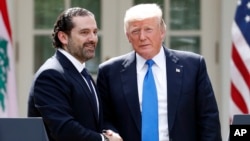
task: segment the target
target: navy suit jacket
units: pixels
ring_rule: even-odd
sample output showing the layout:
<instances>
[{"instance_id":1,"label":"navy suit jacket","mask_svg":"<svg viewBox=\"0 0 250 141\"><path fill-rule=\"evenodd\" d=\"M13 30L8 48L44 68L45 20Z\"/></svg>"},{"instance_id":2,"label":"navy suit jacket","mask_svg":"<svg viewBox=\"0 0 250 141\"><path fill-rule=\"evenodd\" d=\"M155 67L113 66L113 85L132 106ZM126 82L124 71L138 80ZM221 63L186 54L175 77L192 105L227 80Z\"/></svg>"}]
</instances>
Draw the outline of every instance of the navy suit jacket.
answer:
<instances>
[{"instance_id":1,"label":"navy suit jacket","mask_svg":"<svg viewBox=\"0 0 250 141\"><path fill-rule=\"evenodd\" d=\"M205 62L202 56L192 53L168 49L164 47L166 57L167 75L167 102L169 135L170 141L221 141L221 133L218 108L214 94L207 72ZM97 86L101 95L103 106L105 126L107 128L111 128L120 134L124 141L141 141L141 114L138 95L136 68L136 61L135 52L133 51L125 55L108 60L99 66L99 71L97 79Z\"/></svg>"},{"instance_id":2,"label":"navy suit jacket","mask_svg":"<svg viewBox=\"0 0 250 141\"><path fill-rule=\"evenodd\" d=\"M28 103L28 117L42 117L45 124L50 141L101 141L101 136L100 136L102 120L102 106L99 107L99 114L97 111L94 107L95 107L90 95L91 94L89 89L81 75L73 65L61 52L57 51L54 56L47 60L41 67L35 75L32 87L30 91L30 95Z\"/></svg>"}]
</instances>

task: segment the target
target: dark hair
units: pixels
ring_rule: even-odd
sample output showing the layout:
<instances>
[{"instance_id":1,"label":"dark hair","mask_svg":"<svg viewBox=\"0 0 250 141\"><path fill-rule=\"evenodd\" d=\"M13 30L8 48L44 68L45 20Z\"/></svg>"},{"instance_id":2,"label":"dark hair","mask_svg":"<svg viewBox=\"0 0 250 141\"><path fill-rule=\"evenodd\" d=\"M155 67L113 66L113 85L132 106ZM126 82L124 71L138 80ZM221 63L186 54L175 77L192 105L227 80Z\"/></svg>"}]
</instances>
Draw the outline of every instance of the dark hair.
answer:
<instances>
[{"instance_id":1,"label":"dark hair","mask_svg":"<svg viewBox=\"0 0 250 141\"><path fill-rule=\"evenodd\" d=\"M54 29L52 34L53 46L56 48L62 48L62 44L58 38L58 32L61 31L67 34L68 35L70 35L71 31L74 27L74 23L72 22L72 18L78 16L93 16L94 18L94 14L88 10L83 8L77 7L72 7L74 8L70 8L64 11L58 16L56 21L54 25Z\"/></svg>"}]
</instances>

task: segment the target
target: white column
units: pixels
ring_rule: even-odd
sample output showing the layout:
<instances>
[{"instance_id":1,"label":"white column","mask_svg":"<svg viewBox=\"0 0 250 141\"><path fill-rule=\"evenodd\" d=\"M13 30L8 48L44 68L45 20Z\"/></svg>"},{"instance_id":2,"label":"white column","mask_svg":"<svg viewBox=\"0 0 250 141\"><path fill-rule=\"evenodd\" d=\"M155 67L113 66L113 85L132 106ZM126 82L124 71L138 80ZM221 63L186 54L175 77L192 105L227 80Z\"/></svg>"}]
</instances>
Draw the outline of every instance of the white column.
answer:
<instances>
[{"instance_id":1,"label":"white column","mask_svg":"<svg viewBox=\"0 0 250 141\"><path fill-rule=\"evenodd\" d=\"M228 139L229 131L229 110L230 90L230 66L231 48L232 44L231 27L235 13L236 5L237 1L235 1L221 0L221 30L220 28L221 40L220 57L221 63L220 67L221 75L220 77L221 81L221 97L220 101L221 105L220 111L223 140L227 140Z\"/></svg>"},{"instance_id":2,"label":"white column","mask_svg":"<svg viewBox=\"0 0 250 141\"><path fill-rule=\"evenodd\" d=\"M34 49L33 38L33 13L34 15L33 6L33 0L28 0L24 1L16 0L15 3L17 6L15 10L15 15L16 26L15 24L16 30L13 32L15 32L17 49L18 50L17 55L16 74L17 72L17 85L19 108L19 113L20 117L26 117L27 115L27 103L28 99L29 91L33 77L33 70L34 64L33 60L34 52L33 47Z\"/></svg>"}]
</instances>

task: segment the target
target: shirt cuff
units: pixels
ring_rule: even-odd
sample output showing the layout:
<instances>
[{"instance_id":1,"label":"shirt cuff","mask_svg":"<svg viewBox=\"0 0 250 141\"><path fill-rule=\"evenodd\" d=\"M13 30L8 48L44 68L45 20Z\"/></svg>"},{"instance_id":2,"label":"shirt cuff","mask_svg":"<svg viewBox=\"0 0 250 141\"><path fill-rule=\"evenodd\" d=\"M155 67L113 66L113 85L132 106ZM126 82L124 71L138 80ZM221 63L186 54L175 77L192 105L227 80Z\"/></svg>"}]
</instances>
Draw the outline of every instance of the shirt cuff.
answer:
<instances>
[{"instance_id":1,"label":"shirt cuff","mask_svg":"<svg viewBox=\"0 0 250 141\"><path fill-rule=\"evenodd\" d=\"M102 139L102 141L105 141L104 135L100 134Z\"/></svg>"}]
</instances>

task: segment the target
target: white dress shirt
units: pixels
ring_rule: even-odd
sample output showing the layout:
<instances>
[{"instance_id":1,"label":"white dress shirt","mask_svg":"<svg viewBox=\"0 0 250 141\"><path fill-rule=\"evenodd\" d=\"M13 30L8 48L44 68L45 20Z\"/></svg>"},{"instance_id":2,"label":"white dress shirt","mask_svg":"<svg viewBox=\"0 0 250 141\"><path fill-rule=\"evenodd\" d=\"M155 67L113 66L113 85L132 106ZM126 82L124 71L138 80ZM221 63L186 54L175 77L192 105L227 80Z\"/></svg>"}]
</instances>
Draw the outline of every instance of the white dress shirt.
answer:
<instances>
[{"instance_id":1,"label":"white dress shirt","mask_svg":"<svg viewBox=\"0 0 250 141\"><path fill-rule=\"evenodd\" d=\"M159 141L169 141L168 127L167 100L167 85L166 66L166 59L163 47L162 47L159 53L153 58L152 59L155 63L152 67L152 69L156 86L157 91L158 103L158 110L159 124L158 122L159 128ZM142 96L143 82L147 69L147 65L145 65L146 60L143 58L138 54L136 54L137 80L139 97L140 107L142 110Z\"/></svg>"}]
</instances>

